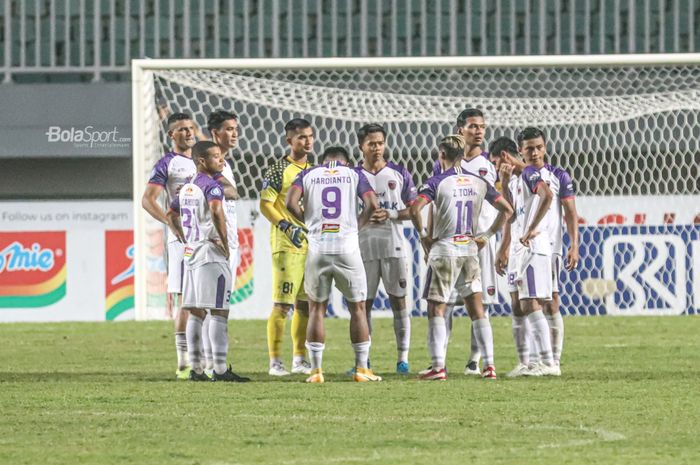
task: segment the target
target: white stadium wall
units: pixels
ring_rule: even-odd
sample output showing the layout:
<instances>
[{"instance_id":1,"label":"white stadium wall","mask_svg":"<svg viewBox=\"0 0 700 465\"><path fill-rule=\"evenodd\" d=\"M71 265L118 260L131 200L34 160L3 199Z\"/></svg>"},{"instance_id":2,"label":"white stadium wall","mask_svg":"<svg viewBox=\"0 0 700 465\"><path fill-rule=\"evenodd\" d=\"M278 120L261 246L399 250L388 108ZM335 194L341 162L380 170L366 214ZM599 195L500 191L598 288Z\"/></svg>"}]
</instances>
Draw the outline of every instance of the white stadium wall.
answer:
<instances>
[{"instance_id":1,"label":"white stadium wall","mask_svg":"<svg viewBox=\"0 0 700 465\"><path fill-rule=\"evenodd\" d=\"M134 319L132 201L81 202L1 202L0 210L0 321L94 321ZM578 197L577 204L581 218L581 262L576 275L563 274L562 302L565 313L592 315L674 315L700 312L700 196L633 197ZM232 317L244 319L267 318L271 303L271 264L268 221L257 214L257 202L242 201L240 207L241 266L237 274L236 289L233 295ZM166 318L164 260L152 260L148 265L148 297L153 309L148 318ZM408 304L415 316L423 314L426 304L419 299L424 265L414 230L407 224L406 233L414 255L413 278ZM347 312L337 292L331 303L330 316L347 317ZM375 316L391 315L385 306L386 296L381 288ZM149 238L149 245L154 251L163 250L163 235ZM508 296L501 295L502 304L492 309L499 314L509 313Z\"/></svg>"}]
</instances>

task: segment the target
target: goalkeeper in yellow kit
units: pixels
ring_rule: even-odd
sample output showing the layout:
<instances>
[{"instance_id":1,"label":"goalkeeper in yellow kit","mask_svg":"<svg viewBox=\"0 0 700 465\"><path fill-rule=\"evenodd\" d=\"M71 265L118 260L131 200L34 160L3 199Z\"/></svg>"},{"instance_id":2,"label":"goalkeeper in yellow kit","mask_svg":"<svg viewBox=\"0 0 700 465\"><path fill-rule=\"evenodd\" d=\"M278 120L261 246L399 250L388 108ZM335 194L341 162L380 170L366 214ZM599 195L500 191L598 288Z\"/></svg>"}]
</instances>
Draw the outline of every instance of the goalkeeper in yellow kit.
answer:
<instances>
[{"instance_id":1,"label":"goalkeeper in yellow kit","mask_svg":"<svg viewBox=\"0 0 700 465\"><path fill-rule=\"evenodd\" d=\"M267 337L270 362L269 371L270 376L285 376L291 374L286 369L281 358L281 348L287 314L294 307L291 328L293 351L292 373L310 374L312 368L305 358L305 345L308 316L308 302L303 287L303 279L307 248L304 224L292 216L286 207L285 201L287 192L297 175L303 170L310 167L307 156L313 151L314 133L310 123L304 119L294 119L285 124L286 140L290 147L290 153L270 166L264 176L260 205L260 211L271 223L272 274L273 288L273 308L267 322Z\"/></svg>"}]
</instances>

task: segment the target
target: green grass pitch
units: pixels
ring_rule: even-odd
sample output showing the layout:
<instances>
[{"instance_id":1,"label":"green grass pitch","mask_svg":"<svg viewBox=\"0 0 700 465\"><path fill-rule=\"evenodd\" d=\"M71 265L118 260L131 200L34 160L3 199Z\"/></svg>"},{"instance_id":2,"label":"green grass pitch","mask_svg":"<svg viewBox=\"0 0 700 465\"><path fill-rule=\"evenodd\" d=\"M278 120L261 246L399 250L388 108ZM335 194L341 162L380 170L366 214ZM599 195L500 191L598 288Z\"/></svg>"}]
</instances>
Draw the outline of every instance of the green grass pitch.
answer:
<instances>
[{"instance_id":1,"label":"green grass pitch","mask_svg":"<svg viewBox=\"0 0 700 465\"><path fill-rule=\"evenodd\" d=\"M449 379L445 382L420 382L393 374L395 353L391 320L375 319L371 357L376 372L386 377L384 383L355 384L341 374L353 364L346 320L329 320L325 359L326 385L305 385L303 375L274 380L267 376L265 321L230 321L231 355L235 371L254 377L249 385L174 381L174 344L170 322L0 324L2 364L0 371L0 464L299 464L578 464L700 464L700 317L689 316L660 318L566 317L566 339L562 378L509 380L502 376L516 364L508 318L493 318L498 379L493 382L465 377L462 372L468 349L467 320L458 318L448 354ZM426 319L413 320L412 373L427 366ZM291 353L288 335L284 351Z\"/></svg>"}]
</instances>

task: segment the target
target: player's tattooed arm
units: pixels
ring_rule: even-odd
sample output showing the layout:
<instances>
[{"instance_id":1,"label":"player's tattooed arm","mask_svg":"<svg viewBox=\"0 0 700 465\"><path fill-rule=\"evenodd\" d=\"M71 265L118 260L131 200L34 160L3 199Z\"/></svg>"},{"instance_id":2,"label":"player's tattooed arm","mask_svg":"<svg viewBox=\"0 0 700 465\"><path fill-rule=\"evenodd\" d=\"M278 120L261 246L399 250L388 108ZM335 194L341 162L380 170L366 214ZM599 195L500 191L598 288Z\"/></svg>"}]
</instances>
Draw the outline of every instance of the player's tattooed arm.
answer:
<instances>
[{"instance_id":1,"label":"player's tattooed arm","mask_svg":"<svg viewBox=\"0 0 700 465\"><path fill-rule=\"evenodd\" d=\"M229 200L239 200L240 197L236 188L222 175L216 177L216 181L220 183L223 188L224 197Z\"/></svg>"},{"instance_id":2,"label":"player's tattooed arm","mask_svg":"<svg viewBox=\"0 0 700 465\"><path fill-rule=\"evenodd\" d=\"M163 186L156 184L151 184L149 183L146 188L142 197L142 207L155 219L167 225L169 220L165 212L157 200L163 190Z\"/></svg>"},{"instance_id":3,"label":"player's tattooed arm","mask_svg":"<svg viewBox=\"0 0 700 465\"><path fill-rule=\"evenodd\" d=\"M433 243L432 234L425 230L424 231L422 215L421 213L423 208L430 202L426 197L421 195L413 203L410 208L411 219L413 224L420 236L422 246L426 255L428 254Z\"/></svg>"},{"instance_id":4,"label":"player's tattooed arm","mask_svg":"<svg viewBox=\"0 0 700 465\"><path fill-rule=\"evenodd\" d=\"M569 271L575 269L579 260L579 241L578 220L578 216L574 197L563 199L562 204L564 212L564 219L570 240L570 246L567 252L565 263L565 268Z\"/></svg>"},{"instance_id":5,"label":"player's tattooed arm","mask_svg":"<svg viewBox=\"0 0 700 465\"><path fill-rule=\"evenodd\" d=\"M219 236L219 237L215 242L221 249L227 260L230 256L230 252L228 244L227 228L225 214L222 202L217 199L209 201L209 205L214 226Z\"/></svg>"},{"instance_id":6,"label":"player's tattooed arm","mask_svg":"<svg viewBox=\"0 0 700 465\"><path fill-rule=\"evenodd\" d=\"M379 207L379 202L375 192L370 190L364 193L362 197L364 203L364 207L361 214L358 218L358 229L363 228L366 224L370 222L374 214Z\"/></svg>"},{"instance_id":7,"label":"player's tattooed arm","mask_svg":"<svg viewBox=\"0 0 700 465\"><path fill-rule=\"evenodd\" d=\"M540 201L537 210L531 223L520 240L523 245L527 247L529 246L529 240L539 234L537 228L542 219L544 218L550 206L553 196L552 192L545 182L541 181L537 184L537 188L535 194L540 197Z\"/></svg>"},{"instance_id":8,"label":"player's tattooed arm","mask_svg":"<svg viewBox=\"0 0 700 465\"><path fill-rule=\"evenodd\" d=\"M289 212L298 220L303 223L304 221L304 215L302 207L301 208L302 189L296 186L297 185L292 185L289 189L287 193L286 202L286 206Z\"/></svg>"},{"instance_id":9,"label":"player's tattooed arm","mask_svg":"<svg viewBox=\"0 0 700 465\"><path fill-rule=\"evenodd\" d=\"M180 216L177 211L171 209L166 213L168 226L173 233L177 238L179 242L184 243L186 242L184 232L181 225Z\"/></svg>"}]
</instances>

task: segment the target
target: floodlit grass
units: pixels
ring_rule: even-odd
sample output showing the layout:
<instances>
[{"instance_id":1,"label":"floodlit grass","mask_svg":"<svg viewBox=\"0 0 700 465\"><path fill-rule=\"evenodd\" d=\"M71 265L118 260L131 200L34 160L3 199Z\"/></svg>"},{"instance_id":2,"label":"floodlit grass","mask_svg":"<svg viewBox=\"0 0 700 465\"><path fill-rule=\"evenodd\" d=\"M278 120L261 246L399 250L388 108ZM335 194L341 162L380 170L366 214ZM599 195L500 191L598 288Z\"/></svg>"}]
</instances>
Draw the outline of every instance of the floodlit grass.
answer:
<instances>
[{"instance_id":1,"label":"floodlit grass","mask_svg":"<svg viewBox=\"0 0 700 465\"><path fill-rule=\"evenodd\" d=\"M700 317L635 318L592 317L566 319L566 340L562 378L508 380L503 375L516 364L508 318L493 318L499 379L495 383L463 376L462 371L468 350L467 320L459 318L447 358L451 378L446 382L420 382L394 374L394 344L391 320L376 320L371 359L376 372L385 376L385 383L357 385L341 374L353 364L346 321L328 320L325 385L306 385L301 375L280 379L268 378L264 321L231 321L233 369L254 379L249 385L174 381L174 344L170 322L0 324L2 364L0 371L0 464L101 464L105 463L182 464L339 464L350 463L405 464L698 464L700 455L697 437L700 420ZM426 366L426 319L414 319L411 368L414 373ZM284 348L290 354L288 336Z\"/></svg>"}]
</instances>

